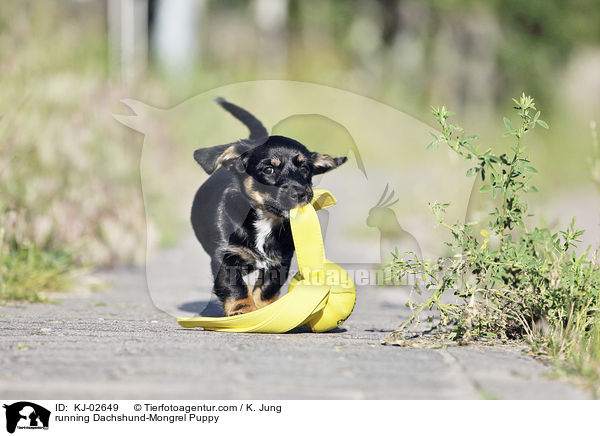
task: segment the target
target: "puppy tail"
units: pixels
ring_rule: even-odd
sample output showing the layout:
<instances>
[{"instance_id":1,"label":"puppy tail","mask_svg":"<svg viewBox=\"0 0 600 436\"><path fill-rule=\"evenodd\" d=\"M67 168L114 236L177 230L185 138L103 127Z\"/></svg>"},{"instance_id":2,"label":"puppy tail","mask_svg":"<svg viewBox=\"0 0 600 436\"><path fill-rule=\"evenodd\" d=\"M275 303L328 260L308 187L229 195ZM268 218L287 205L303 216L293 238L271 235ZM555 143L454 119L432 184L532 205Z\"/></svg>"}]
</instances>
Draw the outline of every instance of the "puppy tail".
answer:
<instances>
[{"instance_id":1,"label":"puppy tail","mask_svg":"<svg viewBox=\"0 0 600 436\"><path fill-rule=\"evenodd\" d=\"M242 108L225 100L223 97L218 97L214 100L231 114L245 125L250 130L249 140L256 141L265 140L269 135L267 130L261 122L251 114Z\"/></svg>"}]
</instances>

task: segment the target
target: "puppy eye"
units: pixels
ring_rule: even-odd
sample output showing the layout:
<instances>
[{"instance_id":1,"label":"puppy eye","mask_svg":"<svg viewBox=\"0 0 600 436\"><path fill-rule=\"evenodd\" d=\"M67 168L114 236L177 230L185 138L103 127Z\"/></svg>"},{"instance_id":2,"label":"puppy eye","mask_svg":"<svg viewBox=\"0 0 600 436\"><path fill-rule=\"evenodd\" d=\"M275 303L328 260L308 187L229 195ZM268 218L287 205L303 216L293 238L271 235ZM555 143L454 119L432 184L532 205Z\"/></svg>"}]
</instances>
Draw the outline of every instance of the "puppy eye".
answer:
<instances>
[{"instance_id":1,"label":"puppy eye","mask_svg":"<svg viewBox=\"0 0 600 436\"><path fill-rule=\"evenodd\" d=\"M304 166L303 165L300 169L300 171L303 175L307 175L309 172L309 171L308 167Z\"/></svg>"},{"instance_id":2,"label":"puppy eye","mask_svg":"<svg viewBox=\"0 0 600 436\"><path fill-rule=\"evenodd\" d=\"M268 166L263 169L263 173L268 175L273 174L274 170L274 168L270 166Z\"/></svg>"}]
</instances>

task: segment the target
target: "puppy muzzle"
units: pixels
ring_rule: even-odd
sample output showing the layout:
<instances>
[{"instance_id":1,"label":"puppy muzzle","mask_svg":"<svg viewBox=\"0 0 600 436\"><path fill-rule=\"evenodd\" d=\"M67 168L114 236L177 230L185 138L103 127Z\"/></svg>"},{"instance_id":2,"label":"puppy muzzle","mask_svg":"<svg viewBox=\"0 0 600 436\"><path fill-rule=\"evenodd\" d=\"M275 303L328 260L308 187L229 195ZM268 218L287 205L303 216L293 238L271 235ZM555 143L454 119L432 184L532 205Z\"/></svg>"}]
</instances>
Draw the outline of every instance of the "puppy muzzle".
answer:
<instances>
[{"instance_id":1,"label":"puppy muzzle","mask_svg":"<svg viewBox=\"0 0 600 436\"><path fill-rule=\"evenodd\" d=\"M292 208L305 205L311 201L313 197L313 192L311 186L305 186L298 184L288 184L281 186Z\"/></svg>"}]
</instances>

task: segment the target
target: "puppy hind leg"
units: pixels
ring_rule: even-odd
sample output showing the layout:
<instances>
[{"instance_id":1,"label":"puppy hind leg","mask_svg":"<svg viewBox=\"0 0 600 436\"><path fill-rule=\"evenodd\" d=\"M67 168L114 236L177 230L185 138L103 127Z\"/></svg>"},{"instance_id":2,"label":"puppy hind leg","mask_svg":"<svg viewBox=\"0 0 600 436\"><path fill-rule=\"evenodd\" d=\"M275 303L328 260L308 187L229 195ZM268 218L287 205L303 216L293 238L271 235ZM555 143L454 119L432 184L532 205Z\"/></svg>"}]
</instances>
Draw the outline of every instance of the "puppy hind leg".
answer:
<instances>
[{"instance_id":1,"label":"puppy hind leg","mask_svg":"<svg viewBox=\"0 0 600 436\"><path fill-rule=\"evenodd\" d=\"M261 293L264 286L264 282L265 270L260 269L262 270L258 270L258 275L252 291L252 297L254 301L257 308L265 307L261 304Z\"/></svg>"},{"instance_id":2,"label":"puppy hind leg","mask_svg":"<svg viewBox=\"0 0 600 436\"><path fill-rule=\"evenodd\" d=\"M265 271L261 271L261 276L262 280L257 281L252 293L253 298L258 309L266 306L277 300L279 296L280 290L287 278L289 267L283 266L282 267L269 269Z\"/></svg>"},{"instance_id":3,"label":"puppy hind leg","mask_svg":"<svg viewBox=\"0 0 600 436\"><path fill-rule=\"evenodd\" d=\"M225 299L224 304L224 309L227 316L231 316L251 312L257 309L254 299L250 296L248 287L246 289L246 296L243 298L237 299L239 298L232 297Z\"/></svg>"},{"instance_id":4,"label":"puppy hind leg","mask_svg":"<svg viewBox=\"0 0 600 436\"><path fill-rule=\"evenodd\" d=\"M224 262L216 276L214 286L214 292L223 305L224 310L227 316L237 315L250 312L256 310L256 305L243 278L242 269L237 265L233 265L228 262Z\"/></svg>"}]
</instances>

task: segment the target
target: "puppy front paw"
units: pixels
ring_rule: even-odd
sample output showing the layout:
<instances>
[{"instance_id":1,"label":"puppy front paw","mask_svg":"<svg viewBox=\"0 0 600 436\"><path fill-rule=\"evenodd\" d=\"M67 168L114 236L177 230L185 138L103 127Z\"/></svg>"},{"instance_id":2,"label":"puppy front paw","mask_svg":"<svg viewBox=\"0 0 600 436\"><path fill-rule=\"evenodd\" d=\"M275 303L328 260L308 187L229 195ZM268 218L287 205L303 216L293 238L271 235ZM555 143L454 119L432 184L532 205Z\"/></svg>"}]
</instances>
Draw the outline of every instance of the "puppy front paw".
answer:
<instances>
[{"instance_id":1,"label":"puppy front paw","mask_svg":"<svg viewBox=\"0 0 600 436\"><path fill-rule=\"evenodd\" d=\"M236 300L227 300L224 305L224 309L227 316L232 316L251 312L257 309L254 300L250 297L242 299Z\"/></svg>"}]
</instances>

